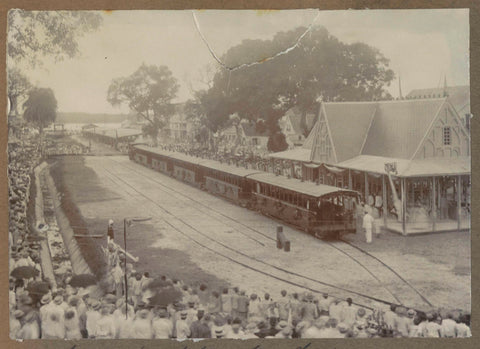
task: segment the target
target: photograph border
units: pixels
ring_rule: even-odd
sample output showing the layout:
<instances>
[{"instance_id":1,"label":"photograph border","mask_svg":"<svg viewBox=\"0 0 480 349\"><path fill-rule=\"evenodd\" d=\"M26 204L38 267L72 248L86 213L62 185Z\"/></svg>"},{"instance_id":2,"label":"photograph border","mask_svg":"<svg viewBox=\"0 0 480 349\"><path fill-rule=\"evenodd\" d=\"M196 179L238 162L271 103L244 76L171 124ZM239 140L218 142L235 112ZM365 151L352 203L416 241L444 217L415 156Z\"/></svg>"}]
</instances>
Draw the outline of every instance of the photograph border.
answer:
<instances>
[{"instance_id":1,"label":"photograph border","mask_svg":"<svg viewBox=\"0 0 480 349\"><path fill-rule=\"evenodd\" d=\"M8 133L6 115L2 113L3 117L0 129L0 142L4 147L0 157L0 181L5 184L0 187L0 231L2 244L0 246L0 274L1 280L0 301L0 348L73 348L77 349L90 348L146 349L151 348L194 348L217 349L223 348L270 349L323 348L440 348L475 348L475 343L480 331L479 311L480 307L479 295L480 272L479 274L480 253L471 253L472 297L472 311L473 315L472 330L473 337L466 339L419 339L401 338L394 340L386 338L372 340L358 339L317 339L227 340L178 341L172 340L88 340L73 341L53 340L37 340L20 342L9 339L8 286L8 221L7 154L6 150ZM0 87L0 109L6 112L6 46L7 14L9 9L18 8L29 10L168 10L195 9L286 9L317 8L321 10L372 9L428 9L451 8L469 8L470 34L470 83L471 109L474 117L471 122L472 134L471 148L473 160L480 149L480 140L476 133L480 130L479 109L480 41L480 2L472 0L404 0L319 0L315 1L287 0L248 1L234 0L215 0L197 1L193 0L163 1L140 0L5 0L0 3L0 34L2 41L0 47L1 61L0 74L2 83ZM480 207L480 179L479 175L480 163L472 160L472 186L473 190L472 205L474 213ZM471 251L480 250L479 232L476 230L480 222L480 216L473 214L471 225Z\"/></svg>"}]
</instances>

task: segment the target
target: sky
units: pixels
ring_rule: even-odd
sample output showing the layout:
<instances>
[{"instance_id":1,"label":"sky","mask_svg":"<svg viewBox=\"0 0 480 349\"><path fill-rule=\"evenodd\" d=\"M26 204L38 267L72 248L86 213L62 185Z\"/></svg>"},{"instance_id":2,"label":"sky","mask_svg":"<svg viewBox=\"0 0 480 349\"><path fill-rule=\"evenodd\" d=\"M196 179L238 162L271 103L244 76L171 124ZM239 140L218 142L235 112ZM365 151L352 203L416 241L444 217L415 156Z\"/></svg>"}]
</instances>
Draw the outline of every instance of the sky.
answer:
<instances>
[{"instance_id":1,"label":"sky","mask_svg":"<svg viewBox=\"0 0 480 349\"><path fill-rule=\"evenodd\" d=\"M403 96L413 89L443 86L444 76L449 86L469 84L469 28L468 9L444 9L440 10L357 10L325 11L311 10L255 11L246 10L238 11L194 11L201 31L213 50L219 56L245 39L271 39L277 32L290 30L299 26L322 25L333 35L345 43L362 42L375 47L390 60L390 67L401 79ZM102 14L104 21L100 29L79 39L80 57L56 63L51 58L45 58L43 68L29 69L25 71L34 85L53 88L58 103L59 111L99 113L128 113L128 107L112 107L106 100L108 87L113 78L131 75L142 63L168 66L178 80L181 87L175 102L182 102L192 97L189 86L203 88L200 72L208 65L218 66L196 29L191 11L116 11ZM394 80L388 90L394 97L398 96L398 80Z\"/></svg>"}]
</instances>

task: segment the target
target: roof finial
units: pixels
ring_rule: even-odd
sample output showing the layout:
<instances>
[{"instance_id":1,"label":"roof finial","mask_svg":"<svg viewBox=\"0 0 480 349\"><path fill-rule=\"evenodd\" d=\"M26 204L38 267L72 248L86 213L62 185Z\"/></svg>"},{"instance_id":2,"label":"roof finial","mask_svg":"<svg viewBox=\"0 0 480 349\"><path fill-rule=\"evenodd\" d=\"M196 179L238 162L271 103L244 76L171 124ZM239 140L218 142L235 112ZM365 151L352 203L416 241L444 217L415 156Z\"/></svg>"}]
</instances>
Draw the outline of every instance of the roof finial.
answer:
<instances>
[{"instance_id":1,"label":"roof finial","mask_svg":"<svg viewBox=\"0 0 480 349\"><path fill-rule=\"evenodd\" d=\"M448 97L447 86L446 73L444 77L444 82L443 97Z\"/></svg>"},{"instance_id":2,"label":"roof finial","mask_svg":"<svg viewBox=\"0 0 480 349\"><path fill-rule=\"evenodd\" d=\"M399 99L402 100L403 98L401 84L401 77L399 74Z\"/></svg>"}]
</instances>

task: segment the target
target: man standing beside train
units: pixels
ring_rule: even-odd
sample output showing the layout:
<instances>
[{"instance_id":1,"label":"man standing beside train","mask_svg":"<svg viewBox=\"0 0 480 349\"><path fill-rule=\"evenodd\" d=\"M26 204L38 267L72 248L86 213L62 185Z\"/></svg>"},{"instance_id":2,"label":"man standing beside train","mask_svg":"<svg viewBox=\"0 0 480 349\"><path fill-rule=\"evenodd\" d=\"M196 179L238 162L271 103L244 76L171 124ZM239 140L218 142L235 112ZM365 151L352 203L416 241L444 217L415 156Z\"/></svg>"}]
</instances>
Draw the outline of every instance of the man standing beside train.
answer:
<instances>
[{"instance_id":1,"label":"man standing beside train","mask_svg":"<svg viewBox=\"0 0 480 349\"><path fill-rule=\"evenodd\" d=\"M366 239L366 241L369 245L372 241L372 234L374 223L374 219L372 215L370 214L369 210L366 209L364 212L365 214L363 218L363 226L365 233Z\"/></svg>"}]
</instances>

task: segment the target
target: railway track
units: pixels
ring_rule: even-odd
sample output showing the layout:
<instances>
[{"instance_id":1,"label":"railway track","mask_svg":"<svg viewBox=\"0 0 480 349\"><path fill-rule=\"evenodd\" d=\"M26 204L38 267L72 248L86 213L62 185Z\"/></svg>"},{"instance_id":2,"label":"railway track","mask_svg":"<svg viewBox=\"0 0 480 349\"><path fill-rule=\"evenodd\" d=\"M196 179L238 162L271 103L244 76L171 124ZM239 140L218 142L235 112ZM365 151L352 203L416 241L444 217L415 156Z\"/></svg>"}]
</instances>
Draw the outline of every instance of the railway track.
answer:
<instances>
[{"instance_id":1,"label":"railway track","mask_svg":"<svg viewBox=\"0 0 480 349\"><path fill-rule=\"evenodd\" d=\"M142 193L114 173L104 168L112 181L117 183L122 182L123 186L127 186L131 194L141 196L150 201L164 212L171 216L171 219L164 221L173 229L202 247L233 262L272 278L318 293L328 291L330 294L332 290L343 294L343 298L347 295L359 296L370 302L387 304L392 302L408 306L402 299L412 300L412 290L416 298L420 297L422 303L433 306L423 295L390 267L379 259L360 248L345 241L341 241L342 248L333 243L323 241L328 245L353 260L368 272L394 299L387 300L374 297L355 291L324 282L320 280L287 270L246 254L223 243L205 234L184 220L178 217L153 199ZM203 208L195 207L199 211L217 220L222 217L221 222L226 224L224 217L236 225L244 227L268 240L275 241L275 239L233 218L215 210L201 202L174 189L157 180L151 178L131 167L114 160L120 166L136 173L163 187L162 191L171 196L185 198L184 202L194 203ZM264 246L263 243L244 233L237 228L233 228L248 238L258 242ZM306 285L306 282L322 286L322 290ZM386 287L393 283L395 284L395 292ZM214 242L218 247L214 250L209 242ZM194 233L196 237L186 233L186 231ZM236 258L232 258L232 252L236 254ZM402 297L397 296L400 289ZM266 266L270 271L265 271ZM369 306L362 303L362 306Z\"/></svg>"}]
</instances>

